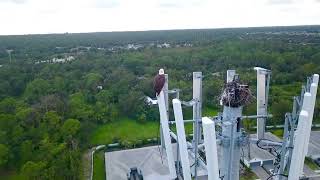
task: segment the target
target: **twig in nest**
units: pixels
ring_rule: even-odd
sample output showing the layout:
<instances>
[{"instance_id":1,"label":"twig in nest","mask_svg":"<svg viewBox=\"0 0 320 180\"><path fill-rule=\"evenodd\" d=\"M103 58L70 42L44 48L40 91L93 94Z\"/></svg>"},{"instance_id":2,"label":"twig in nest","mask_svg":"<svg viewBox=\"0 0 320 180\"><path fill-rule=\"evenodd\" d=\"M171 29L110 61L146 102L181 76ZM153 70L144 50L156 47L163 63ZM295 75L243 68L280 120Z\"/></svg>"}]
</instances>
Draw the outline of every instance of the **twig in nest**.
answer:
<instances>
[{"instance_id":1,"label":"twig in nest","mask_svg":"<svg viewBox=\"0 0 320 180\"><path fill-rule=\"evenodd\" d=\"M231 107L237 107L244 106L250 103L251 102L253 97L248 85L241 84L239 80L235 80L231 82L230 82L225 85L225 88L221 96L222 101L223 105Z\"/></svg>"}]
</instances>

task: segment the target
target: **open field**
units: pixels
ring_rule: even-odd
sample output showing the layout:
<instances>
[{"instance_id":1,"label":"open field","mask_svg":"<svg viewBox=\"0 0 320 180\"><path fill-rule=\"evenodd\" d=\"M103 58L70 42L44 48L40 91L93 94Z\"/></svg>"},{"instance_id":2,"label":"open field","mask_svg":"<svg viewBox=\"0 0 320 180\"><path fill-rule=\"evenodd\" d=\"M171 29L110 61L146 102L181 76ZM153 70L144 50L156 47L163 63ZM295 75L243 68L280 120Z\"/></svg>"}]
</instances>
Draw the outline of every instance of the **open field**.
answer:
<instances>
[{"instance_id":1,"label":"open field","mask_svg":"<svg viewBox=\"0 0 320 180\"><path fill-rule=\"evenodd\" d=\"M93 179L96 180L105 180L105 170L104 155L104 151L98 151L100 152L96 152L94 156L94 162Z\"/></svg>"},{"instance_id":2,"label":"open field","mask_svg":"<svg viewBox=\"0 0 320 180\"><path fill-rule=\"evenodd\" d=\"M100 127L92 134L90 142L92 146L93 145L107 144L115 142L121 142L125 141L134 143L140 140L146 140L146 139L159 137L159 122L153 121L149 121L144 123L140 123L132 119L124 118L104 125ZM203 112L203 116L213 116L217 114L216 110L209 108L205 108ZM192 129L192 123L188 123L186 126L186 130L191 133Z\"/></svg>"},{"instance_id":3,"label":"open field","mask_svg":"<svg viewBox=\"0 0 320 180\"><path fill-rule=\"evenodd\" d=\"M117 141L122 141L137 142L135 141L151 138L158 137L159 135L159 123L157 122L153 122L139 123L134 120L129 119L125 118L125 119L113 122L102 126L96 130L93 134L91 138L91 145L108 144Z\"/></svg>"}]
</instances>

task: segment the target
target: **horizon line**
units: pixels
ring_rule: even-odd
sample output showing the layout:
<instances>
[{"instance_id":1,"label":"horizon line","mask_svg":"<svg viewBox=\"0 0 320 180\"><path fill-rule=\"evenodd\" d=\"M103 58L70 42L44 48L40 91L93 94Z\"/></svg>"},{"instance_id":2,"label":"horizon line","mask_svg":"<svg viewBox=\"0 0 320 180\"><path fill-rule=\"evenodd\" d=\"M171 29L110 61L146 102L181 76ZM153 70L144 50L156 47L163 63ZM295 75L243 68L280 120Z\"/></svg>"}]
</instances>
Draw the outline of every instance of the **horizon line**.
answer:
<instances>
[{"instance_id":1,"label":"horizon line","mask_svg":"<svg viewBox=\"0 0 320 180\"><path fill-rule=\"evenodd\" d=\"M156 29L136 30L124 30L104 31L98 31L78 32L60 32L54 33L56 32L48 33L41 33L13 34L0 34L0 38L2 36L22 36L41 35L55 35L74 34L84 34L103 33L116 33L135 32L146 32L165 31L171 31L198 30L214 30L233 29L238 29L257 28L266 28L285 27L294 27L313 26L320 26L320 24L306 24L304 25L280 25L260 26L244 26L226 27L198 28L183 28L163 29Z\"/></svg>"}]
</instances>

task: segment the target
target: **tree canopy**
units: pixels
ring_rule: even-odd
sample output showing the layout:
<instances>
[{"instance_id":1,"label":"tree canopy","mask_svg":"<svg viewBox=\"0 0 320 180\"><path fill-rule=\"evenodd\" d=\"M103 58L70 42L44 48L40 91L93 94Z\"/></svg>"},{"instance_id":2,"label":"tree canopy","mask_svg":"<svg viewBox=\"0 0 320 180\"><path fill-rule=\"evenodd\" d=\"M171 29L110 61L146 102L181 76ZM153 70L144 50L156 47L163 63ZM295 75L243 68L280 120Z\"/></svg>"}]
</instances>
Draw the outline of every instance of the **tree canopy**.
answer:
<instances>
[{"instance_id":1,"label":"tree canopy","mask_svg":"<svg viewBox=\"0 0 320 180\"><path fill-rule=\"evenodd\" d=\"M144 96L154 97L152 86L153 78L161 67L169 74L169 89L177 88L181 89L180 99L188 100L192 99L192 72L199 71L203 72L203 107L220 111L219 99L225 80L226 69L236 69L242 81L247 82L255 93L256 76L253 67L260 66L272 70L269 111L275 116L268 120L267 124L283 124L284 113L292 109L292 96L300 94L302 82L306 82L306 76L320 72L320 26L299 26L297 27L284 27L200 30L97 33L9 36L0 36L0 170L11 170L19 172L30 179L81 179L81 154L91 146L88 139L93 131L102 125L128 118L137 120L142 126L147 122L159 120L158 109L146 105L143 101ZM254 103L244 109L245 114L256 114ZM320 109L318 97L315 113L315 121L319 122ZM7 49L12 49L12 63L8 59ZM254 124L246 123L246 128ZM57 63L52 59L61 59ZM134 45L138 48L127 48Z\"/></svg>"}]
</instances>

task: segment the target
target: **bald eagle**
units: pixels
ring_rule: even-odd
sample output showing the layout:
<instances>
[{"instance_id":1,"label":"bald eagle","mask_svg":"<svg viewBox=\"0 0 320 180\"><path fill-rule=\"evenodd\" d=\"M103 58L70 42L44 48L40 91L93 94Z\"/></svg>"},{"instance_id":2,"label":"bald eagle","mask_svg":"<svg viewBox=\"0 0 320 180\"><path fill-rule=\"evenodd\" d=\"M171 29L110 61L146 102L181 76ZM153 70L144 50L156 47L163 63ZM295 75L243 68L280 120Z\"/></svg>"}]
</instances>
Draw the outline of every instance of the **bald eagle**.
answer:
<instances>
[{"instance_id":1,"label":"bald eagle","mask_svg":"<svg viewBox=\"0 0 320 180\"><path fill-rule=\"evenodd\" d=\"M165 78L164 71L163 69L160 69L159 72L160 73L155 76L153 85L154 85L153 87L156 94L156 96L158 96L162 90L164 86L165 82Z\"/></svg>"}]
</instances>

